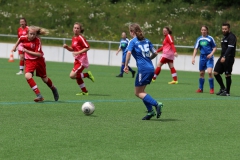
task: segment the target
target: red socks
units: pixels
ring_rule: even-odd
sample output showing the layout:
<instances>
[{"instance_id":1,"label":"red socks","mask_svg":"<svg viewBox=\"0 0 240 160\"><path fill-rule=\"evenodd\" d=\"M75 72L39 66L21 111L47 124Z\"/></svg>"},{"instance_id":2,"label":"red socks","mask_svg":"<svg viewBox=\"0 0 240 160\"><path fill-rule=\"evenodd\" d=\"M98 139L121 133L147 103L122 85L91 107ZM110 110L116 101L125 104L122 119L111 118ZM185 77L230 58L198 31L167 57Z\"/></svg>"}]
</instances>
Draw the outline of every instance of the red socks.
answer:
<instances>
[{"instance_id":1,"label":"red socks","mask_svg":"<svg viewBox=\"0 0 240 160\"><path fill-rule=\"evenodd\" d=\"M34 78L31 78L28 80L27 81L29 85L35 93L36 95L40 93L40 92L34 80L32 79Z\"/></svg>"},{"instance_id":2,"label":"red socks","mask_svg":"<svg viewBox=\"0 0 240 160\"><path fill-rule=\"evenodd\" d=\"M158 75L159 75L161 71L161 67L157 67L155 70L153 79L155 80Z\"/></svg>"},{"instance_id":3,"label":"red socks","mask_svg":"<svg viewBox=\"0 0 240 160\"><path fill-rule=\"evenodd\" d=\"M84 78L89 77L88 73L81 73L76 75L76 79L80 79Z\"/></svg>"},{"instance_id":4,"label":"red socks","mask_svg":"<svg viewBox=\"0 0 240 160\"><path fill-rule=\"evenodd\" d=\"M77 82L79 86L83 92L88 92L86 89L85 85L82 79L77 79Z\"/></svg>"},{"instance_id":5,"label":"red socks","mask_svg":"<svg viewBox=\"0 0 240 160\"><path fill-rule=\"evenodd\" d=\"M48 81L46 83L49 88L52 89L54 88L54 86L50 78L48 78Z\"/></svg>"},{"instance_id":6,"label":"red socks","mask_svg":"<svg viewBox=\"0 0 240 160\"><path fill-rule=\"evenodd\" d=\"M177 75L176 71L174 67L171 68L171 73L174 81L177 81Z\"/></svg>"},{"instance_id":7,"label":"red socks","mask_svg":"<svg viewBox=\"0 0 240 160\"><path fill-rule=\"evenodd\" d=\"M20 60L19 64L20 70L23 70L24 68L24 60Z\"/></svg>"}]
</instances>

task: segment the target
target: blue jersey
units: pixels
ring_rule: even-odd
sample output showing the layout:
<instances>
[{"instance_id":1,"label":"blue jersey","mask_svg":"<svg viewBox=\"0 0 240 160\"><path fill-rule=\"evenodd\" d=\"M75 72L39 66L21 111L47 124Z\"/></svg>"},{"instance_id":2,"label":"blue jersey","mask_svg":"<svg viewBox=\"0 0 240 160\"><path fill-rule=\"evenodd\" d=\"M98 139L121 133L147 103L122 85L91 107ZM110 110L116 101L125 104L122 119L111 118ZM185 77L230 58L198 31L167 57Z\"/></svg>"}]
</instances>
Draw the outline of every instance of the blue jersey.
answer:
<instances>
[{"instance_id":1,"label":"blue jersey","mask_svg":"<svg viewBox=\"0 0 240 160\"><path fill-rule=\"evenodd\" d=\"M128 45L129 41L129 39L125 38L126 39L121 39L120 42L119 48L123 49L122 50L123 53L126 49Z\"/></svg>"},{"instance_id":2,"label":"blue jersey","mask_svg":"<svg viewBox=\"0 0 240 160\"><path fill-rule=\"evenodd\" d=\"M197 40L195 44L194 48L197 49L199 48L200 50L200 54L205 55L207 55L211 53L214 47L215 49L216 45L216 44L213 38L214 37L212 37L208 35L205 37L201 36L197 38Z\"/></svg>"},{"instance_id":3,"label":"blue jersey","mask_svg":"<svg viewBox=\"0 0 240 160\"><path fill-rule=\"evenodd\" d=\"M131 51L132 56L135 58L137 64L138 70L138 72L145 72L154 71L154 67L150 58L150 50L152 53L156 53L156 51L151 42L147 39L145 39L141 41L138 40L137 37L134 37L129 43L127 50L130 51Z\"/></svg>"}]
</instances>

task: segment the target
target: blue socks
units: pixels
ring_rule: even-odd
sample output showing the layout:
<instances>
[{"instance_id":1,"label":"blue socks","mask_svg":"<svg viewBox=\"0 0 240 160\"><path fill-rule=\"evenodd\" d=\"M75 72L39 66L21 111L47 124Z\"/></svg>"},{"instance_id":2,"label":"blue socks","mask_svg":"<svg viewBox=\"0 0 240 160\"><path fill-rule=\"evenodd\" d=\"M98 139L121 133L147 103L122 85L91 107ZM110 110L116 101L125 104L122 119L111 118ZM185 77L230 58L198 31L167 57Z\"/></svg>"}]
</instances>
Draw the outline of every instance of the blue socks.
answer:
<instances>
[{"instance_id":1,"label":"blue socks","mask_svg":"<svg viewBox=\"0 0 240 160\"><path fill-rule=\"evenodd\" d=\"M148 94L142 99L149 113L150 112L152 111L152 106L157 106L158 104L158 102L154 99Z\"/></svg>"},{"instance_id":2,"label":"blue socks","mask_svg":"<svg viewBox=\"0 0 240 160\"><path fill-rule=\"evenodd\" d=\"M122 65L120 70L120 74L123 75L124 71L124 69L125 65Z\"/></svg>"},{"instance_id":3,"label":"blue socks","mask_svg":"<svg viewBox=\"0 0 240 160\"><path fill-rule=\"evenodd\" d=\"M209 78L209 81L210 89L214 89L214 79L213 78Z\"/></svg>"},{"instance_id":4,"label":"blue socks","mask_svg":"<svg viewBox=\"0 0 240 160\"><path fill-rule=\"evenodd\" d=\"M199 89L203 90L203 87L205 79L203 78L199 78Z\"/></svg>"}]
</instances>

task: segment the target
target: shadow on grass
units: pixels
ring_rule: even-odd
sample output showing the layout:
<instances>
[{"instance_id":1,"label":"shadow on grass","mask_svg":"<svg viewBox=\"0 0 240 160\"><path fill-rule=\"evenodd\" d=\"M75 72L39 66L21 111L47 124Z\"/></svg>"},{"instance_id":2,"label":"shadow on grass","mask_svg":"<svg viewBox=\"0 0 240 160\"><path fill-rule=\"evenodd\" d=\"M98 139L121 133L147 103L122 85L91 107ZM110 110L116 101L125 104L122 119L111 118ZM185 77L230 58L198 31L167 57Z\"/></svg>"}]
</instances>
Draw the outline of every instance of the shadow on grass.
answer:
<instances>
[{"instance_id":1,"label":"shadow on grass","mask_svg":"<svg viewBox=\"0 0 240 160\"><path fill-rule=\"evenodd\" d=\"M111 95L103 94L90 94L87 96L109 96Z\"/></svg>"},{"instance_id":2,"label":"shadow on grass","mask_svg":"<svg viewBox=\"0 0 240 160\"><path fill-rule=\"evenodd\" d=\"M174 119L152 119L149 121L153 121L166 122L173 122L180 121L182 120Z\"/></svg>"}]
</instances>

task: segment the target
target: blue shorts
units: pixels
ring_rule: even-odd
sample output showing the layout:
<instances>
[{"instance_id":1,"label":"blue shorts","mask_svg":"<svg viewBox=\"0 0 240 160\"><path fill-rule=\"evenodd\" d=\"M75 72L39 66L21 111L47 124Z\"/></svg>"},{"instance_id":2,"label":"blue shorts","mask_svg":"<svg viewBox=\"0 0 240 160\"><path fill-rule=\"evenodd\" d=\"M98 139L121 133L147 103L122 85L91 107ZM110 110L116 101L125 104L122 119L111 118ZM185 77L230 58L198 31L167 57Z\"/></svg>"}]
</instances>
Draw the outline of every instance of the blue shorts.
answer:
<instances>
[{"instance_id":1,"label":"blue shorts","mask_svg":"<svg viewBox=\"0 0 240 160\"><path fill-rule=\"evenodd\" d=\"M142 86L150 84L154 75L154 69L153 71L145 72L141 72L143 73L139 72L137 73L135 81L135 87L140 86Z\"/></svg>"},{"instance_id":2,"label":"blue shorts","mask_svg":"<svg viewBox=\"0 0 240 160\"><path fill-rule=\"evenodd\" d=\"M214 66L214 57L213 56L209 59L208 60L207 55L200 55L199 66L199 71L204 71L208 68L213 68Z\"/></svg>"}]
</instances>

